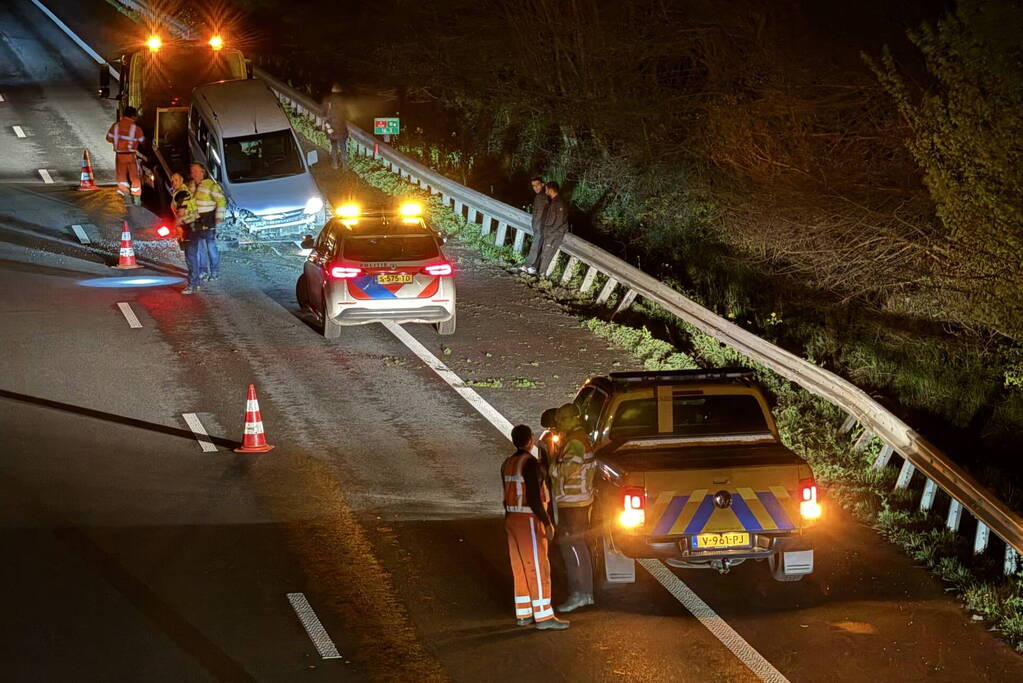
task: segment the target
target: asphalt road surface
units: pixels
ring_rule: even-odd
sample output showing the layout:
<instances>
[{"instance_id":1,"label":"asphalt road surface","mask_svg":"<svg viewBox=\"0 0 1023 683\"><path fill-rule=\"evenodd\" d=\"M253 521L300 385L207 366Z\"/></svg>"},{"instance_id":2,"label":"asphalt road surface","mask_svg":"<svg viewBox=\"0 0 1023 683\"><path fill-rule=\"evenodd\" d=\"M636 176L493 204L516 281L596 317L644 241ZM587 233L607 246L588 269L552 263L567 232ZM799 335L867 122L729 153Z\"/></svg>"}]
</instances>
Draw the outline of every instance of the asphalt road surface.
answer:
<instances>
[{"instance_id":1,"label":"asphalt road surface","mask_svg":"<svg viewBox=\"0 0 1023 683\"><path fill-rule=\"evenodd\" d=\"M416 343L381 325L346 329L336 343L321 338L295 309L294 285L302 260L287 246L225 252L222 278L199 296L181 296L181 258L176 246L143 239L135 245L146 268L126 273L110 270L123 211L114 192L75 193L82 148L90 148L101 185L112 183L104 136L113 108L94 98L95 63L29 0L0 4L0 349L0 543L0 660L2 681L409 680L505 681L872 680L1023 681L1023 660L950 601L939 582L840 510L831 510L817 543L817 572L799 584L776 584L762 564L746 563L725 576L707 571L638 570L637 584L599 593L597 607L571 615L571 630L549 634L514 626L497 469L511 447L493 420L537 424L541 409L567 401L585 375L633 366L527 282L454 247L459 279L459 331L444 339L425 326L405 326ZM102 55L112 54L131 22L101 1L48 2L52 9ZM271 453L237 455L248 383L256 384ZM431 368L440 361L468 382L502 379L503 388L477 388L484 415ZM677 599L685 585L708 606L699 619ZM369 191L321 170L324 191ZM79 224L91 243L83 245L71 227Z\"/></svg>"}]
</instances>

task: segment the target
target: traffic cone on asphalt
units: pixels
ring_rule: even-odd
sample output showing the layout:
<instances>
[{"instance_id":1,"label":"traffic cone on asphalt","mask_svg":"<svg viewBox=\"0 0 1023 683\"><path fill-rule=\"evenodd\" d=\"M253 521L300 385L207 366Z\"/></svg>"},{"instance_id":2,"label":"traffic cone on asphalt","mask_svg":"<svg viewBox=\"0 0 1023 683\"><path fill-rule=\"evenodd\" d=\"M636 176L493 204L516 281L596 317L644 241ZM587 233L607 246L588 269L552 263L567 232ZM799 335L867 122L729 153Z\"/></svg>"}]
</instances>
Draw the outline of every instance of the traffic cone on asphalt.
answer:
<instances>
[{"instance_id":1,"label":"traffic cone on asphalt","mask_svg":"<svg viewBox=\"0 0 1023 683\"><path fill-rule=\"evenodd\" d=\"M136 262L133 246L131 233L126 221L123 224L118 264L112 267L116 269L131 269L142 268Z\"/></svg>"},{"instance_id":2,"label":"traffic cone on asphalt","mask_svg":"<svg viewBox=\"0 0 1023 683\"><path fill-rule=\"evenodd\" d=\"M234 449L237 453L263 453L271 450L275 447L267 443L265 436L259 407L254 385L250 384L248 388L246 407L243 442L241 447Z\"/></svg>"},{"instance_id":3,"label":"traffic cone on asphalt","mask_svg":"<svg viewBox=\"0 0 1023 683\"><path fill-rule=\"evenodd\" d=\"M92 191L101 189L95 184L93 171L91 165L91 161L87 148L83 153L83 157L81 167L81 175L79 191Z\"/></svg>"}]
</instances>

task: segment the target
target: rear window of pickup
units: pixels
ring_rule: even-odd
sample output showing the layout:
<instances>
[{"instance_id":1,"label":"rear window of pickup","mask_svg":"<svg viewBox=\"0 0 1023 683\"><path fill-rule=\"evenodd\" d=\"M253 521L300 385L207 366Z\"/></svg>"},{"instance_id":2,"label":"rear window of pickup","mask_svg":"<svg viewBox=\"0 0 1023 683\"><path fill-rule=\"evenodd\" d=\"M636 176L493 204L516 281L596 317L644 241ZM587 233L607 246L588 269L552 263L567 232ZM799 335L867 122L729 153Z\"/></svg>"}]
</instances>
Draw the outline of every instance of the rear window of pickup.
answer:
<instances>
[{"instance_id":1,"label":"rear window of pickup","mask_svg":"<svg viewBox=\"0 0 1023 683\"><path fill-rule=\"evenodd\" d=\"M758 433L769 432L760 404L752 395L707 395L698 397L688 396L677 396L673 398L673 436L702 436ZM611 422L609 435L611 439L666 435L658 432L657 402L655 397L623 401L617 408Z\"/></svg>"}]
</instances>

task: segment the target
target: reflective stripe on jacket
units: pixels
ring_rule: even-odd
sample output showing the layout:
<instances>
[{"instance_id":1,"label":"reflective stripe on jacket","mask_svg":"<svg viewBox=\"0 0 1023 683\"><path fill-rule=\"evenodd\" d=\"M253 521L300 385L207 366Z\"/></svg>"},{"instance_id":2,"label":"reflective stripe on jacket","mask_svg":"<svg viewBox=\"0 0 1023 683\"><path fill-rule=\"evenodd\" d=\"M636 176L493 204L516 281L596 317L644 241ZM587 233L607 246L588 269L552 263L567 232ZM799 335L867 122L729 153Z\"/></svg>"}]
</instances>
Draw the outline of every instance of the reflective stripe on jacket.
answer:
<instances>
[{"instance_id":1,"label":"reflective stripe on jacket","mask_svg":"<svg viewBox=\"0 0 1023 683\"><path fill-rule=\"evenodd\" d=\"M106 140L112 144L115 152L120 153L132 153L136 151L141 143L145 140L141 127L136 124L134 120L128 117L122 117L119 121L115 122L110 128L106 136Z\"/></svg>"},{"instance_id":2,"label":"reflective stripe on jacket","mask_svg":"<svg viewBox=\"0 0 1023 683\"><path fill-rule=\"evenodd\" d=\"M225 195L220 185L214 180L210 178L206 178L198 184L193 193L200 214L205 214L216 210L216 222L219 224L224 220L227 204Z\"/></svg>"},{"instance_id":3,"label":"reflective stripe on jacket","mask_svg":"<svg viewBox=\"0 0 1023 683\"><path fill-rule=\"evenodd\" d=\"M577 430L566 436L560 459L552 469L552 477L555 482L557 504L559 508L588 506L594 502L593 484L596 468L596 463L588 436L581 430Z\"/></svg>"},{"instance_id":4,"label":"reflective stripe on jacket","mask_svg":"<svg viewBox=\"0 0 1023 683\"><path fill-rule=\"evenodd\" d=\"M171 207L179 225L191 225L198 219L199 213L197 203L192 194L187 187L183 186L174 192L174 198L172 198ZM179 203L176 199L184 192L187 196Z\"/></svg>"}]
</instances>

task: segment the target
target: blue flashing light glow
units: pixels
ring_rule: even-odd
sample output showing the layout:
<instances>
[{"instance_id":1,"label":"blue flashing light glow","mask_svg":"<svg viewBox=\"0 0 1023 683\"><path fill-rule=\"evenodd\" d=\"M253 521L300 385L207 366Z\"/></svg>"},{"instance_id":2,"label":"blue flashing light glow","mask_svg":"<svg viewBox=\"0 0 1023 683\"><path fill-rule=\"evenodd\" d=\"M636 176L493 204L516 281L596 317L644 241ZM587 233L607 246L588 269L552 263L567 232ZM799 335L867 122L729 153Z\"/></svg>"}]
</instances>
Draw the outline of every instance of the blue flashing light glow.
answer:
<instances>
[{"instance_id":1,"label":"blue flashing light glow","mask_svg":"<svg viewBox=\"0 0 1023 683\"><path fill-rule=\"evenodd\" d=\"M106 288L121 288L167 286L183 282L185 278L164 276L141 276L139 277L109 277L86 280L77 283L82 286Z\"/></svg>"}]
</instances>

